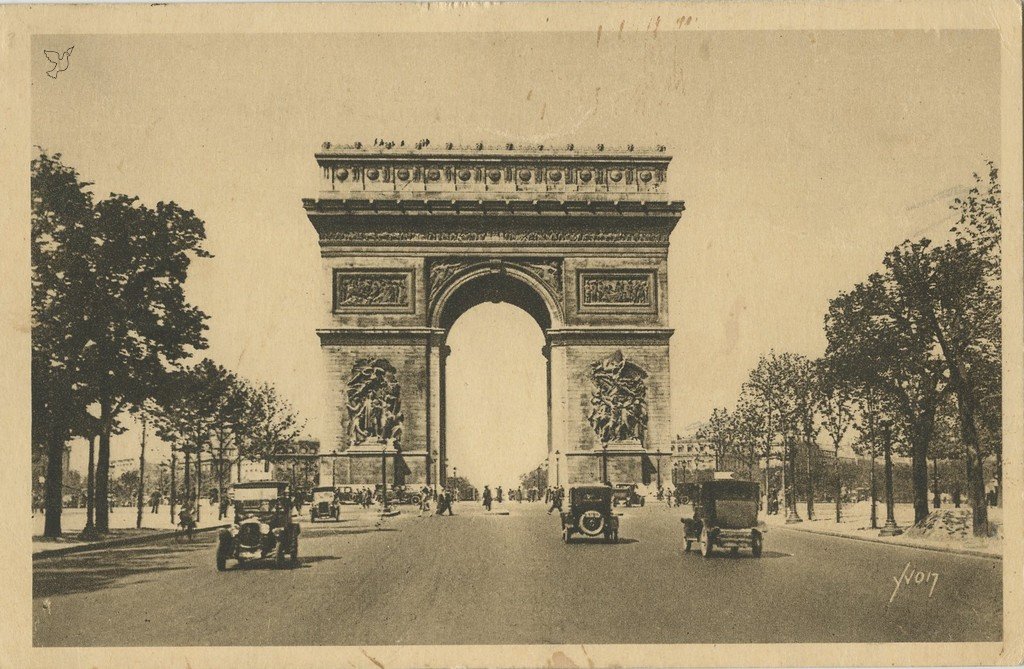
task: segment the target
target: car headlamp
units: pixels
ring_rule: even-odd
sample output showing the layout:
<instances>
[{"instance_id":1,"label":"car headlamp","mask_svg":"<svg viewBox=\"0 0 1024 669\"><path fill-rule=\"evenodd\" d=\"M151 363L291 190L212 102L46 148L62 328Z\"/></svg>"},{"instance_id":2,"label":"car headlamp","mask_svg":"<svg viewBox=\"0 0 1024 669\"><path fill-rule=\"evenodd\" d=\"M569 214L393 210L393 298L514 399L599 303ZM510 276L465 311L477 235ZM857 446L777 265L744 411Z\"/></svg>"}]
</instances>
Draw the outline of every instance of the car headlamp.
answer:
<instances>
[{"instance_id":1,"label":"car headlamp","mask_svg":"<svg viewBox=\"0 0 1024 669\"><path fill-rule=\"evenodd\" d=\"M270 532L270 527L268 524L264 523L260 523L259 527L262 534L266 534Z\"/></svg>"}]
</instances>

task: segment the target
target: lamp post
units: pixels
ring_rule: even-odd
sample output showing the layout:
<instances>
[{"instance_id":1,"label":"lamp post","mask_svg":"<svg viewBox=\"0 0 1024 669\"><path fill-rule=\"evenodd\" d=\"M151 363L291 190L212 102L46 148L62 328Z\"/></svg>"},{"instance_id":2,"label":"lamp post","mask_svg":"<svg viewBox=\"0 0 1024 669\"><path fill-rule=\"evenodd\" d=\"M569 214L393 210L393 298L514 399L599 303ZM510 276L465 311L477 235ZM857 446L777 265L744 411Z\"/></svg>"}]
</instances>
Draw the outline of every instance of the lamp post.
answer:
<instances>
[{"instance_id":1,"label":"lamp post","mask_svg":"<svg viewBox=\"0 0 1024 669\"><path fill-rule=\"evenodd\" d=\"M605 441L602 445L602 469L601 476L603 484L607 485L609 484L608 475L608 443Z\"/></svg>"},{"instance_id":2,"label":"lamp post","mask_svg":"<svg viewBox=\"0 0 1024 669\"><path fill-rule=\"evenodd\" d=\"M556 475L556 487L560 486L560 451L556 449L555 453Z\"/></svg>"},{"instance_id":3,"label":"lamp post","mask_svg":"<svg viewBox=\"0 0 1024 669\"><path fill-rule=\"evenodd\" d=\"M878 535L883 536L894 536L902 534L902 530L897 526L894 515L893 480L891 450L891 421L887 420L881 423L884 454L886 501L886 522Z\"/></svg>"},{"instance_id":4,"label":"lamp post","mask_svg":"<svg viewBox=\"0 0 1024 669\"><path fill-rule=\"evenodd\" d=\"M387 488L386 464L387 458L387 450L386 445L382 450L382 512L386 513L390 510L388 505Z\"/></svg>"},{"instance_id":5,"label":"lamp post","mask_svg":"<svg viewBox=\"0 0 1024 669\"><path fill-rule=\"evenodd\" d=\"M452 482L453 494L453 501L458 501L458 496L459 494L458 489L458 485L457 466L453 468L453 478Z\"/></svg>"},{"instance_id":6,"label":"lamp post","mask_svg":"<svg viewBox=\"0 0 1024 669\"><path fill-rule=\"evenodd\" d=\"M785 488L784 495L786 499L787 512L786 517L785 524L792 524L802 522L798 512L795 496L795 466L793 454L790 450L795 439L795 435L791 430L787 430L785 437L784 450L784 457L786 461L784 466L788 467L788 474L785 478Z\"/></svg>"}]
</instances>

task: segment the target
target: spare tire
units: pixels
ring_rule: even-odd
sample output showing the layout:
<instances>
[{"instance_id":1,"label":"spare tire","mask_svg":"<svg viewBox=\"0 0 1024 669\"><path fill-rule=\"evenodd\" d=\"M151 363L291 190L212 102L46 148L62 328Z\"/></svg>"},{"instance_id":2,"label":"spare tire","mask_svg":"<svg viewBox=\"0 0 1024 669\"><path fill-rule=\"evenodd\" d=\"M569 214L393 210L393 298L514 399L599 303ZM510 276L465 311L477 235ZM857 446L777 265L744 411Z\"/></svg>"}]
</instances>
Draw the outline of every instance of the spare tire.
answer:
<instances>
[{"instance_id":1,"label":"spare tire","mask_svg":"<svg viewBox=\"0 0 1024 669\"><path fill-rule=\"evenodd\" d=\"M579 519L579 527L581 532L588 537L595 537L599 535L603 532L605 525L605 518L599 511L591 509L583 513Z\"/></svg>"}]
</instances>

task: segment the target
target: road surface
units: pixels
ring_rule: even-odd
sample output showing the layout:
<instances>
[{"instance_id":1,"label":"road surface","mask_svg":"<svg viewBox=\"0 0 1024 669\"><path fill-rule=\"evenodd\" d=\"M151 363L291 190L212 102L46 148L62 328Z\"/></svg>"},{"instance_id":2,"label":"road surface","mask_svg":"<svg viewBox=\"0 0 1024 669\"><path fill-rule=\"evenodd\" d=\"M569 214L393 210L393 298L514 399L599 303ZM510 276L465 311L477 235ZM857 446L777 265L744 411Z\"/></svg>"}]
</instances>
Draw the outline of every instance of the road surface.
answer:
<instances>
[{"instance_id":1,"label":"road surface","mask_svg":"<svg viewBox=\"0 0 1024 669\"><path fill-rule=\"evenodd\" d=\"M342 522L303 523L299 568L277 570L271 564L253 563L218 574L214 566L214 537L206 534L190 546L165 542L36 561L34 568L34 643L38 646L239 645L529 644L952 641L995 641L1001 639L1002 561L864 542L775 528L767 534L763 558L721 556L710 559L682 552L680 510L657 506L623 510L620 544L561 543L557 516L547 516L540 504L508 504L509 515L486 515L475 503L458 503L455 517L418 517L414 508L381 522L368 512L344 506ZM918 571L939 575L933 590L930 582L905 584L894 594L895 578Z\"/></svg>"}]
</instances>

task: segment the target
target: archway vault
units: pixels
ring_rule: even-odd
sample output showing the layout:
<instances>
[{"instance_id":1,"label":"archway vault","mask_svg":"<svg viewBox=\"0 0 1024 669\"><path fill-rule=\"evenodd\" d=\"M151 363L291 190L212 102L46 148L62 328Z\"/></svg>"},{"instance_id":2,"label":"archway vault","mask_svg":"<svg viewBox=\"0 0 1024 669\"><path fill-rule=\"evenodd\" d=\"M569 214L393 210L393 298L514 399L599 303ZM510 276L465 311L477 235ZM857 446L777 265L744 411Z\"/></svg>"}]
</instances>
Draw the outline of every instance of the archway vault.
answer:
<instances>
[{"instance_id":1,"label":"archway vault","mask_svg":"<svg viewBox=\"0 0 1024 669\"><path fill-rule=\"evenodd\" d=\"M660 150L593 151L526 149L368 149L327 145L315 155L321 172L321 193L302 202L319 237L324 280L324 327L318 330L328 384L321 449L335 483L370 484L392 476L395 460L408 464L407 484L443 483L446 475L444 371L447 333L461 314L481 302L506 302L522 308L540 325L546 339L549 473L553 485L596 481L637 482L670 455L667 277L668 238L685 207L662 192L670 158ZM349 397L353 375L384 368L380 401L358 378L359 402ZM391 424L401 421L398 443L383 441L373 426ZM387 414L400 396L401 417Z\"/></svg>"}]
</instances>

